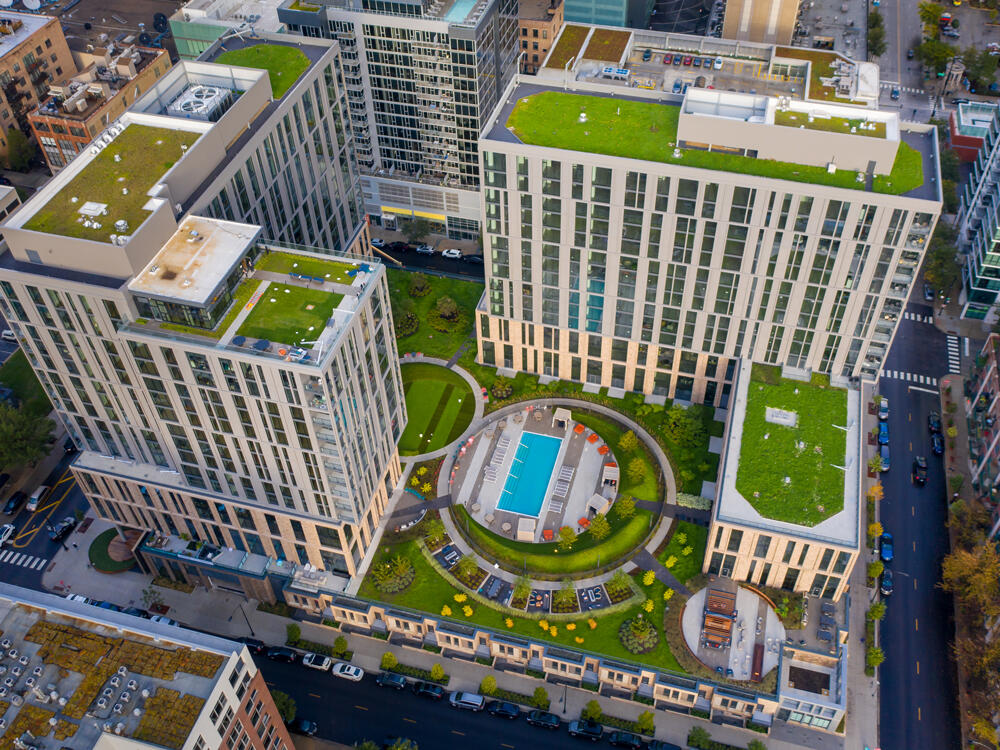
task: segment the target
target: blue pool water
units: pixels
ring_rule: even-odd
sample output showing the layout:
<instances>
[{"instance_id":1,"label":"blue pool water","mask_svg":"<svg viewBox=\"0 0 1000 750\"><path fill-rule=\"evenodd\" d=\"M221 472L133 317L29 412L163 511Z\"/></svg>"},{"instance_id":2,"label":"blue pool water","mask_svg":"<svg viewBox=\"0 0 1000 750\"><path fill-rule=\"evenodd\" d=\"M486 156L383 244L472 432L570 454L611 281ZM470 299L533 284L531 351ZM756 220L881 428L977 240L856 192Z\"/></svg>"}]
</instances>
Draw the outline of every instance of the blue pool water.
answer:
<instances>
[{"instance_id":1,"label":"blue pool water","mask_svg":"<svg viewBox=\"0 0 1000 750\"><path fill-rule=\"evenodd\" d=\"M497 505L498 509L529 516L538 517L562 441L560 438L524 431L522 435Z\"/></svg>"},{"instance_id":2,"label":"blue pool water","mask_svg":"<svg viewBox=\"0 0 1000 750\"><path fill-rule=\"evenodd\" d=\"M445 16L445 20L449 22L460 23L464 21L466 17L476 4L476 0L457 0Z\"/></svg>"}]
</instances>

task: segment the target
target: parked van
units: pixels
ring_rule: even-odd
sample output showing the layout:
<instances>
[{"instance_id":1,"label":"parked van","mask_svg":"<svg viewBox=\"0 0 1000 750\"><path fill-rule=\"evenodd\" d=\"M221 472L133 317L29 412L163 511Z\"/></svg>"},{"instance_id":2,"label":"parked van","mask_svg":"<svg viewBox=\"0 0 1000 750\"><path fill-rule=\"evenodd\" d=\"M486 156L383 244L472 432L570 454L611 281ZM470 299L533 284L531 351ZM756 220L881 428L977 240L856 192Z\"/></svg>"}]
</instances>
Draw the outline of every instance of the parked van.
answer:
<instances>
[{"instance_id":1,"label":"parked van","mask_svg":"<svg viewBox=\"0 0 1000 750\"><path fill-rule=\"evenodd\" d=\"M483 710L485 706L485 698L481 695L473 693L461 692L453 692L450 696L449 700L451 707L478 712Z\"/></svg>"},{"instance_id":2,"label":"parked van","mask_svg":"<svg viewBox=\"0 0 1000 750\"><path fill-rule=\"evenodd\" d=\"M44 485L38 487L30 497L26 506L27 511L33 513L37 510L38 506L48 497L51 487Z\"/></svg>"}]
</instances>

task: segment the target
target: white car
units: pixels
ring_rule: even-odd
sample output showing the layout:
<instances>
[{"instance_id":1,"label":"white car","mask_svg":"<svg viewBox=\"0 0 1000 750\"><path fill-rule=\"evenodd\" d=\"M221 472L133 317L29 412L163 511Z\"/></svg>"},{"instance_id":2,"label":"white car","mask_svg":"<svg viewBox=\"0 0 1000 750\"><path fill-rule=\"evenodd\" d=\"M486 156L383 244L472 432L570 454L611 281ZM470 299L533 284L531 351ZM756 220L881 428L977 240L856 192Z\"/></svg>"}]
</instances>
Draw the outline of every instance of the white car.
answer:
<instances>
[{"instance_id":1,"label":"white car","mask_svg":"<svg viewBox=\"0 0 1000 750\"><path fill-rule=\"evenodd\" d=\"M26 505L26 510L31 513L35 512L42 501L47 498L51 488L45 485L41 485L35 490L30 497Z\"/></svg>"},{"instance_id":2,"label":"white car","mask_svg":"<svg viewBox=\"0 0 1000 750\"><path fill-rule=\"evenodd\" d=\"M334 661L330 657L310 652L302 657L302 665L310 668L322 671L329 671Z\"/></svg>"},{"instance_id":3,"label":"white car","mask_svg":"<svg viewBox=\"0 0 1000 750\"><path fill-rule=\"evenodd\" d=\"M91 600L87 597L82 595L76 594L69 594L64 596L67 600L87 604L92 604Z\"/></svg>"},{"instance_id":4,"label":"white car","mask_svg":"<svg viewBox=\"0 0 1000 750\"><path fill-rule=\"evenodd\" d=\"M441 252L442 257L450 259L461 259L463 253L458 249L450 248L452 249L446 249Z\"/></svg>"},{"instance_id":5,"label":"white car","mask_svg":"<svg viewBox=\"0 0 1000 750\"><path fill-rule=\"evenodd\" d=\"M371 245L376 248L381 249L386 245L385 241L380 238L371 238Z\"/></svg>"},{"instance_id":6,"label":"white car","mask_svg":"<svg viewBox=\"0 0 1000 750\"><path fill-rule=\"evenodd\" d=\"M150 619L150 621L175 627L180 627L179 623L171 618L161 615L153 615Z\"/></svg>"},{"instance_id":7,"label":"white car","mask_svg":"<svg viewBox=\"0 0 1000 750\"><path fill-rule=\"evenodd\" d=\"M9 329L5 329L0 334L0 338L5 341L12 342L16 342L17 340L13 330Z\"/></svg>"},{"instance_id":8,"label":"white car","mask_svg":"<svg viewBox=\"0 0 1000 750\"><path fill-rule=\"evenodd\" d=\"M420 244L416 250L417 254L426 255L434 255L436 251L432 246L425 244Z\"/></svg>"},{"instance_id":9,"label":"white car","mask_svg":"<svg viewBox=\"0 0 1000 750\"><path fill-rule=\"evenodd\" d=\"M13 535L16 529L14 525L8 523L0 526L0 546L7 542Z\"/></svg>"},{"instance_id":10,"label":"white car","mask_svg":"<svg viewBox=\"0 0 1000 750\"><path fill-rule=\"evenodd\" d=\"M334 675L351 681L358 682L364 677L364 670L351 664L344 662L337 662L331 670Z\"/></svg>"},{"instance_id":11,"label":"white car","mask_svg":"<svg viewBox=\"0 0 1000 750\"><path fill-rule=\"evenodd\" d=\"M723 59L720 57L716 57L713 63L713 67L715 70L719 70L723 68Z\"/></svg>"}]
</instances>

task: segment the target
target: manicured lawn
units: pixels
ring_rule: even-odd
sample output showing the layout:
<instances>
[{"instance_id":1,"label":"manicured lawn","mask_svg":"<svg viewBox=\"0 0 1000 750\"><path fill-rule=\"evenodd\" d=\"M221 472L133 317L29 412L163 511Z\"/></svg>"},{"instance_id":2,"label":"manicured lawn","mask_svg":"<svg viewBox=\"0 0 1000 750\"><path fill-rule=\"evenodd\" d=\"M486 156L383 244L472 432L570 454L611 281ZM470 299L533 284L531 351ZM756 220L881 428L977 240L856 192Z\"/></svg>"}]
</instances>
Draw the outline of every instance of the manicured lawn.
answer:
<instances>
[{"instance_id":1,"label":"manicured lawn","mask_svg":"<svg viewBox=\"0 0 1000 750\"><path fill-rule=\"evenodd\" d=\"M655 103L624 100L558 92L544 92L521 99L513 110L507 123L517 137L528 144L663 162L793 181L863 190L865 183L857 183L855 171L841 170L831 174L823 167L685 148L677 158L673 155L679 116L679 107ZM874 191L895 194L905 193L923 183L923 171L919 153L901 142L891 174L874 179ZM586 115L586 121L580 121L581 113Z\"/></svg>"},{"instance_id":2,"label":"manicured lawn","mask_svg":"<svg viewBox=\"0 0 1000 750\"><path fill-rule=\"evenodd\" d=\"M465 619L459 606L452 597L461 592L443 578L421 553L415 540L397 544L383 545L383 550L394 556L401 553L413 561L416 572L414 583L410 587L396 595L385 595L378 591L366 576L359 591L359 596L438 615L446 604L453 610L451 619L480 625L501 632L507 632L536 640L603 654L613 658L635 661L678 672L683 671L668 647L662 634L657 649L640 656L632 654L622 647L617 635L620 624L640 612L640 604L623 613L611 614L583 614L570 621L553 619L550 623L556 625L557 635L542 630L537 620L511 616L514 624L512 628L508 628L505 622L507 615L475 601L467 602L473 607L473 615ZM657 581L650 587L633 586L654 601L654 611L648 616L661 623L664 609L663 594L665 587ZM597 622L597 627L591 630L586 622L591 615ZM577 627L573 630L566 630L566 622L573 622Z\"/></svg>"},{"instance_id":3,"label":"manicured lawn","mask_svg":"<svg viewBox=\"0 0 1000 750\"><path fill-rule=\"evenodd\" d=\"M861 118L831 117L815 117L810 123L808 113L785 111L775 111L775 123L784 126L845 134L855 134L864 136L884 139L886 135L886 128L884 122L867 123L865 119ZM868 125L875 125L874 129L867 129ZM851 133L851 128L855 128L855 132ZM867 125L861 129L860 125Z\"/></svg>"},{"instance_id":4,"label":"manicured lawn","mask_svg":"<svg viewBox=\"0 0 1000 750\"><path fill-rule=\"evenodd\" d=\"M288 46L272 44L259 44L254 46L223 52L213 61L222 64L266 70L268 73L274 99L280 99L309 66L309 60L301 50Z\"/></svg>"},{"instance_id":5,"label":"manicured lawn","mask_svg":"<svg viewBox=\"0 0 1000 750\"><path fill-rule=\"evenodd\" d=\"M573 25L565 25L557 45L550 55L546 67L553 68L563 68L573 58L578 54L589 31L588 27Z\"/></svg>"},{"instance_id":6,"label":"manicured lawn","mask_svg":"<svg viewBox=\"0 0 1000 750\"><path fill-rule=\"evenodd\" d=\"M119 562L112 559L108 553L109 544L117 534L116 529L109 529L96 537L91 544L88 551L90 561L94 568L105 573L115 573L127 571L133 567L135 563L134 559Z\"/></svg>"},{"instance_id":7,"label":"manicured lawn","mask_svg":"<svg viewBox=\"0 0 1000 750\"><path fill-rule=\"evenodd\" d=\"M0 383L12 389L20 400L20 408L27 413L39 416L45 416L51 412L52 407L47 396L30 365L22 349L17 349L0 369Z\"/></svg>"},{"instance_id":8,"label":"manicured lawn","mask_svg":"<svg viewBox=\"0 0 1000 750\"><path fill-rule=\"evenodd\" d=\"M349 285L353 284L353 278L347 273L356 269L355 265L331 260L325 260L289 253L273 251L262 255L256 259L255 266L257 270L281 273L292 273L304 275L315 278L321 278L331 282Z\"/></svg>"},{"instance_id":9,"label":"manicured lawn","mask_svg":"<svg viewBox=\"0 0 1000 750\"><path fill-rule=\"evenodd\" d=\"M217 340L226 332L239 313L249 301L253 294L259 287L261 282L256 279L246 279L240 283L233 295L233 301L230 307L216 328L212 330L208 330L196 327L164 322L160 324L161 328L178 332L204 336Z\"/></svg>"},{"instance_id":10,"label":"manicured lawn","mask_svg":"<svg viewBox=\"0 0 1000 750\"><path fill-rule=\"evenodd\" d=\"M298 346L300 341L316 340L344 295L302 287L273 283L268 286L238 330L238 334L250 338L265 339L275 343Z\"/></svg>"},{"instance_id":11,"label":"manicured lawn","mask_svg":"<svg viewBox=\"0 0 1000 750\"><path fill-rule=\"evenodd\" d=\"M676 557L676 563L670 570L680 582L684 583L700 572L703 563L708 535L708 529L698 525L678 520L668 544L657 557L660 562L665 564L666 560L671 556ZM693 549L691 555L683 556L683 549L689 546ZM678 536L681 532L686 535L686 542L681 544Z\"/></svg>"},{"instance_id":12,"label":"manicured lawn","mask_svg":"<svg viewBox=\"0 0 1000 750\"><path fill-rule=\"evenodd\" d=\"M532 543L520 542L497 535L473 521L463 506L453 506L453 518L471 537L487 558L503 562L510 568L524 572L528 575L537 574L548 576L579 573L599 568L623 557L640 544L650 530L654 516L651 512L637 508L634 516L626 520L620 519L613 508L607 517L612 531L603 541L595 542L589 531L582 532L570 552L559 552L557 543Z\"/></svg>"},{"instance_id":13,"label":"manicured lawn","mask_svg":"<svg viewBox=\"0 0 1000 750\"><path fill-rule=\"evenodd\" d=\"M456 373L441 366L424 363L413 363L400 366L406 397L408 419L407 426L398 443L401 455L415 455L436 450L447 445L460 436L470 423L475 411L475 397L467 381Z\"/></svg>"},{"instance_id":14,"label":"manicured lawn","mask_svg":"<svg viewBox=\"0 0 1000 750\"><path fill-rule=\"evenodd\" d=\"M749 387L735 489L763 515L773 519L811 526L843 510L844 473L839 467L845 464L846 432L842 429L847 423L847 391L831 387L826 377L814 376L812 383L784 380L776 375L775 369L754 365ZM785 409L798 415L797 425L792 427L766 421L766 407Z\"/></svg>"},{"instance_id":15,"label":"manicured lawn","mask_svg":"<svg viewBox=\"0 0 1000 750\"><path fill-rule=\"evenodd\" d=\"M113 224L120 219L128 222L128 234L134 233L150 214L143 207L149 200L148 191L183 155L182 145L190 147L199 137L199 133L131 124L106 147L62 189L51 198L25 225L26 229L58 235L110 242L109 235L117 233ZM100 228L84 227L79 209L88 201L107 204L108 216L97 217ZM113 160L117 154L122 161ZM127 194L122 193L123 188L129 189Z\"/></svg>"},{"instance_id":16,"label":"manicured lawn","mask_svg":"<svg viewBox=\"0 0 1000 750\"><path fill-rule=\"evenodd\" d=\"M415 333L397 339L397 347L400 353L409 352L421 352L425 355L448 360L468 338L474 336L474 311L485 289L482 283L426 275L431 288L430 293L422 297L411 297L408 292L413 273L399 269L387 268L393 315L395 319L407 312L413 312L419 320L419 327ZM462 322L453 331L443 332L436 330L430 326L427 315L441 297L449 297L455 300L462 315Z\"/></svg>"}]
</instances>

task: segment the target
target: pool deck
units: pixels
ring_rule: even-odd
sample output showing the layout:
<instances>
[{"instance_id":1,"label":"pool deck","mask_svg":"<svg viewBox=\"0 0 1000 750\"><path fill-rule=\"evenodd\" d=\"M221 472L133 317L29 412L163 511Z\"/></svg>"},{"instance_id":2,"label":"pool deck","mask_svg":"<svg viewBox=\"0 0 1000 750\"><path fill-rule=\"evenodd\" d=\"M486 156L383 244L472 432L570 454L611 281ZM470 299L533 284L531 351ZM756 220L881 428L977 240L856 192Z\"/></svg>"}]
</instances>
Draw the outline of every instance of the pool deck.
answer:
<instances>
[{"instance_id":1,"label":"pool deck","mask_svg":"<svg viewBox=\"0 0 1000 750\"><path fill-rule=\"evenodd\" d=\"M539 409L530 412L523 410L486 424L464 448L452 485L453 502L463 504L476 521L492 531L510 538L516 538L519 518L532 517L498 509L497 505L524 430L563 439L555 461L534 533L534 542L543 541L542 532L549 529L557 539L560 526L569 525L580 533L579 519L587 516L587 503L596 492L612 500L617 495L613 489L600 487L603 464L615 461L612 453L603 456L598 452L603 440L592 443L587 440L590 430L578 434L573 431L576 423L572 422L565 428L554 426L552 409ZM572 467L573 473L565 498L553 497L553 491L562 467ZM495 465L495 479L488 479L490 463L503 439L509 442L504 458Z\"/></svg>"}]
</instances>

